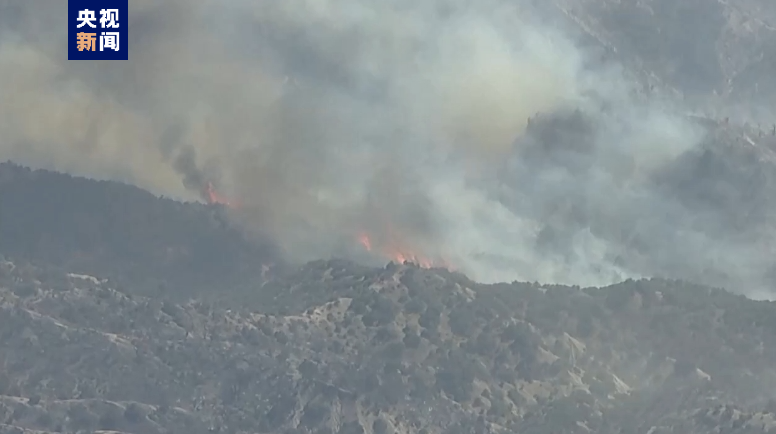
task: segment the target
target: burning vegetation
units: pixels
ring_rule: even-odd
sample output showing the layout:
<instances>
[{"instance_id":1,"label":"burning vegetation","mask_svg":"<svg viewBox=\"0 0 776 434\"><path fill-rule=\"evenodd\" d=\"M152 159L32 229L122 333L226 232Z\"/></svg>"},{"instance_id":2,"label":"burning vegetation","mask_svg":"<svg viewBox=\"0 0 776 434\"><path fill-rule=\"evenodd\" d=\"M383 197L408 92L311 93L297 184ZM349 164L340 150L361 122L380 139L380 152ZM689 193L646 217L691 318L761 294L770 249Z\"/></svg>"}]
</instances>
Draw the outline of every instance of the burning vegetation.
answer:
<instances>
[{"instance_id":1,"label":"burning vegetation","mask_svg":"<svg viewBox=\"0 0 776 434\"><path fill-rule=\"evenodd\" d=\"M386 242L377 244L377 247L373 246L373 238L367 233L362 231L357 238L360 244L368 251L379 255L385 258L399 263L410 262L418 265L423 268L444 268L453 269L445 260L436 260L414 253L402 243L396 241L401 238L390 237Z\"/></svg>"},{"instance_id":2,"label":"burning vegetation","mask_svg":"<svg viewBox=\"0 0 776 434\"><path fill-rule=\"evenodd\" d=\"M366 231L359 232L354 238L366 251L386 259L400 263L410 262L424 268L434 268L438 267L442 268L453 269L446 260L435 259L416 253L413 248L408 247L410 243L402 242L403 238L394 231L389 224L388 236L382 237L372 236ZM203 192L204 199L210 205L218 205L233 209L240 209L239 202L228 198L217 191L212 182L207 182Z\"/></svg>"},{"instance_id":3,"label":"burning vegetation","mask_svg":"<svg viewBox=\"0 0 776 434\"><path fill-rule=\"evenodd\" d=\"M217 191L216 190L211 182L207 182L206 186L204 190L204 197L208 204L213 205L220 205L224 206L228 208L237 209L239 208L239 204L226 198Z\"/></svg>"}]
</instances>

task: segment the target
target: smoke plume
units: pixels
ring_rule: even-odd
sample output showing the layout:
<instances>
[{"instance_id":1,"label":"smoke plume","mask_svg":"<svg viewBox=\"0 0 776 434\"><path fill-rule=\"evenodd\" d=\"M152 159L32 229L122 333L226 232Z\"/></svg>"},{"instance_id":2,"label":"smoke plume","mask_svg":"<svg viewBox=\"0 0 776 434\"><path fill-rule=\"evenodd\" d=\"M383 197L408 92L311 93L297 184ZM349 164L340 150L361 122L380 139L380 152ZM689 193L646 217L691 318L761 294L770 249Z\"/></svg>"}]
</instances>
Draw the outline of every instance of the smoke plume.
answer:
<instances>
[{"instance_id":1,"label":"smoke plume","mask_svg":"<svg viewBox=\"0 0 776 434\"><path fill-rule=\"evenodd\" d=\"M520 279L591 285L646 275L682 275L683 270L700 269L731 243L694 230L695 213L648 181L700 141L701 133L667 111L665 102L635 100L630 83L619 68L589 61L597 57L579 48L557 28L544 23L529 4L492 1L368 2L361 0L208 1L202 0L131 1L129 61L66 62L66 2L6 1L0 20L0 133L0 158L92 177L126 181L160 194L188 200L199 199L208 182L242 204L233 217L247 228L273 237L292 259L303 260L332 255L356 255L356 234L365 230L378 243L401 243L423 255L440 257L483 281ZM560 113L573 123L574 109L580 110L579 128L563 136L562 127L526 130L529 119L539 113ZM733 274L752 254L718 256L716 265ZM740 278L751 283L762 277L759 263ZM693 241L677 241L673 234L679 224ZM549 142L561 145L561 150L544 149ZM642 248L632 246L638 240L652 240Z\"/></svg>"}]
</instances>

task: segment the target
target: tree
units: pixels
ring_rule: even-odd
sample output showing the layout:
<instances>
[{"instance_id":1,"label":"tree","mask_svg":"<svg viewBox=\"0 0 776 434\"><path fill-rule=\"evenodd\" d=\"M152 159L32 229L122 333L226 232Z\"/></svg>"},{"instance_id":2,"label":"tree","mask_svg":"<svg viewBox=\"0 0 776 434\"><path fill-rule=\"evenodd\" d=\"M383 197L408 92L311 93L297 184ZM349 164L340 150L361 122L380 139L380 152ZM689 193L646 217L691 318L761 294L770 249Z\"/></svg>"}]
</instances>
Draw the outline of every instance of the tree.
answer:
<instances>
[{"instance_id":1,"label":"tree","mask_svg":"<svg viewBox=\"0 0 776 434\"><path fill-rule=\"evenodd\" d=\"M426 305L423 301L416 298L412 298L414 299L409 300L405 307L405 312L412 314L422 314L426 309Z\"/></svg>"},{"instance_id":2,"label":"tree","mask_svg":"<svg viewBox=\"0 0 776 434\"><path fill-rule=\"evenodd\" d=\"M135 424L140 422L145 416L144 412L140 406L136 403L130 403L126 408L123 415L125 420L131 424Z\"/></svg>"},{"instance_id":3,"label":"tree","mask_svg":"<svg viewBox=\"0 0 776 434\"><path fill-rule=\"evenodd\" d=\"M484 356L492 356L496 351L498 347L498 341L494 335L482 332L477 336L476 341L474 345L474 349L477 354Z\"/></svg>"},{"instance_id":4,"label":"tree","mask_svg":"<svg viewBox=\"0 0 776 434\"><path fill-rule=\"evenodd\" d=\"M358 421L354 421L350 422L347 422L342 425L337 433L338 434L364 434L364 430Z\"/></svg>"},{"instance_id":5,"label":"tree","mask_svg":"<svg viewBox=\"0 0 776 434\"><path fill-rule=\"evenodd\" d=\"M105 410L105 412L101 415L99 419L98 424L99 429L103 430L116 431L120 429L121 422L123 414L121 410L117 407L112 405L112 406Z\"/></svg>"},{"instance_id":6,"label":"tree","mask_svg":"<svg viewBox=\"0 0 776 434\"><path fill-rule=\"evenodd\" d=\"M262 420L263 430L270 431L274 431L280 428L294 413L296 406L296 401L295 397L286 396L278 400L270 409Z\"/></svg>"},{"instance_id":7,"label":"tree","mask_svg":"<svg viewBox=\"0 0 776 434\"><path fill-rule=\"evenodd\" d=\"M430 306L422 313L418 321L421 327L428 329L435 329L439 326L440 320L441 311L437 308Z\"/></svg>"},{"instance_id":8,"label":"tree","mask_svg":"<svg viewBox=\"0 0 776 434\"><path fill-rule=\"evenodd\" d=\"M348 310L352 312L357 315L365 315L368 311L367 305L367 301L363 298L359 297L354 297L350 303Z\"/></svg>"},{"instance_id":9,"label":"tree","mask_svg":"<svg viewBox=\"0 0 776 434\"><path fill-rule=\"evenodd\" d=\"M385 347L381 352L384 358L391 361L397 361L402 360L403 355L405 347L403 343L398 341L390 344Z\"/></svg>"},{"instance_id":10,"label":"tree","mask_svg":"<svg viewBox=\"0 0 776 434\"><path fill-rule=\"evenodd\" d=\"M520 322L511 324L505 328L501 335L502 341L505 342L514 342L518 347L529 346L535 341L533 334L529 326L522 322Z\"/></svg>"},{"instance_id":11,"label":"tree","mask_svg":"<svg viewBox=\"0 0 776 434\"><path fill-rule=\"evenodd\" d=\"M627 306L628 302L632 299L633 291L633 281L631 280L616 286L608 288L609 293L606 296L605 303L606 307L615 312L619 311Z\"/></svg>"},{"instance_id":12,"label":"tree","mask_svg":"<svg viewBox=\"0 0 776 434\"><path fill-rule=\"evenodd\" d=\"M392 430L390 430L390 426L386 421L381 418L377 418L373 423L372 429L374 434L392 434Z\"/></svg>"},{"instance_id":13,"label":"tree","mask_svg":"<svg viewBox=\"0 0 776 434\"><path fill-rule=\"evenodd\" d=\"M401 375L397 372L385 376L379 389L379 393L388 405L396 405L406 394L405 386Z\"/></svg>"},{"instance_id":14,"label":"tree","mask_svg":"<svg viewBox=\"0 0 776 434\"><path fill-rule=\"evenodd\" d=\"M378 326L390 324L395 320L396 314L396 308L391 301L380 297L371 305L371 310L362 317L362 322L367 326Z\"/></svg>"},{"instance_id":15,"label":"tree","mask_svg":"<svg viewBox=\"0 0 776 434\"><path fill-rule=\"evenodd\" d=\"M465 337L471 335L476 325L476 320L474 316L474 312L470 309L462 308L454 308L448 316L450 328L453 333L459 336Z\"/></svg>"},{"instance_id":16,"label":"tree","mask_svg":"<svg viewBox=\"0 0 776 434\"><path fill-rule=\"evenodd\" d=\"M473 388L473 375L471 376L466 375L464 370L457 372L449 370L443 370L437 372L435 376L437 387L457 402L461 403L466 401L470 398Z\"/></svg>"},{"instance_id":17,"label":"tree","mask_svg":"<svg viewBox=\"0 0 776 434\"><path fill-rule=\"evenodd\" d=\"M506 417L510 411L510 409L506 402L499 396L492 396L490 399L491 405L488 411L488 415L495 417Z\"/></svg>"},{"instance_id":18,"label":"tree","mask_svg":"<svg viewBox=\"0 0 776 434\"><path fill-rule=\"evenodd\" d=\"M303 377L308 378L315 378L318 374L318 370L317 365L309 360L304 360L298 367L299 372Z\"/></svg>"},{"instance_id":19,"label":"tree","mask_svg":"<svg viewBox=\"0 0 776 434\"><path fill-rule=\"evenodd\" d=\"M94 415L89 412L85 407L79 406L74 406L68 411L68 415L70 418L71 427L75 430L89 430L93 429L96 422Z\"/></svg>"},{"instance_id":20,"label":"tree","mask_svg":"<svg viewBox=\"0 0 776 434\"><path fill-rule=\"evenodd\" d=\"M403 342L406 348L413 349L420 347L421 339L414 331L409 331L411 332L406 333L403 339Z\"/></svg>"},{"instance_id":21,"label":"tree","mask_svg":"<svg viewBox=\"0 0 776 434\"><path fill-rule=\"evenodd\" d=\"M323 421L329 410L326 406L311 400L304 408L302 416L299 424L308 428L313 428Z\"/></svg>"},{"instance_id":22,"label":"tree","mask_svg":"<svg viewBox=\"0 0 776 434\"><path fill-rule=\"evenodd\" d=\"M674 369L673 374L681 377L690 375L696 371L696 367L695 363L687 359L679 359L674 364Z\"/></svg>"}]
</instances>

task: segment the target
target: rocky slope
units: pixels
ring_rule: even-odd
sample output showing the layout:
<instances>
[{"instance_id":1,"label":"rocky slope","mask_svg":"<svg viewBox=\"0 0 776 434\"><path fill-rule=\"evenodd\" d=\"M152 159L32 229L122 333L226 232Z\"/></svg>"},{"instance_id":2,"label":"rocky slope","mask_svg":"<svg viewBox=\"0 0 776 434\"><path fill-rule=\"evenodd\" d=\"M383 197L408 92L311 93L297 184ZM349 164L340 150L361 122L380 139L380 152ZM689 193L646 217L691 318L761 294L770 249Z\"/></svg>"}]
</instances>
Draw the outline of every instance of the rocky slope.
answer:
<instances>
[{"instance_id":1,"label":"rocky slope","mask_svg":"<svg viewBox=\"0 0 776 434\"><path fill-rule=\"evenodd\" d=\"M691 0L678 2L669 0L556 0L548 4L548 15L566 17L565 24L575 29L598 45L607 47L611 56L624 60L642 75L646 87L667 88L691 98L699 97L706 102L770 102L776 93L776 80L773 73L776 69L776 8L772 2L760 0L737 1L715 0Z\"/></svg>"},{"instance_id":2,"label":"rocky slope","mask_svg":"<svg viewBox=\"0 0 776 434\"><path fill-rule=\"evenodd\" d=\"M456 272L392 263L378 269L342 260L323 260L296 267L273 262L276 258L217 218L218 207L176 203L113 183L101 183L5 164L0 173L0 341L0 433L92 432L157 433L496 433L751 433L776 432L776 304L674 280L631 280L602 289L521 283L481 285ZM742 143L729 145L747 156L767 156L766 150ZM189 253L155 265L166 248ZM214 254L224 256L222 265L209 265ZM718 134L752 135L725 129Z\"/></svg>"},{"instance_id":3,"label":"rocky slope","mask_svg":"<svg viewBox=\"0 0 776 434\"><path fill-rule=\"evenodd\" d=\"M132 433L258 432L267 433L484 433L493 432L556 433L749 433L776 432L776 368L776 304L754 301L719 290L665 280L631 281L601 289L516 283L484 286L442 269L427 270L408 264L391 264L379 270L341 261L318 261L256 287L250 297L255 308L231 308L195 301L180 304L116 291L109 282L4 260L0 273L0 317L3 343L0 350L0 432L92 432L104 430Z\"/></svg>"}]
</instances>

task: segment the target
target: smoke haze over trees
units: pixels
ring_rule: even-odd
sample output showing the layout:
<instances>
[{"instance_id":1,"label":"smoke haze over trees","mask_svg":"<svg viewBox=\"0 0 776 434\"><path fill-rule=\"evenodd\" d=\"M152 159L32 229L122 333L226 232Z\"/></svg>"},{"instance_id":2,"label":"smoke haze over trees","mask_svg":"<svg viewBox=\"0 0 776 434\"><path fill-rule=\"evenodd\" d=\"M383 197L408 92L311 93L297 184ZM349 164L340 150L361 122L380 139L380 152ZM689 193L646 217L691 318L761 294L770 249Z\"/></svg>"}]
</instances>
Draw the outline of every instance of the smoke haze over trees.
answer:
<instances>
[{"instance_id":1,"label":"smoke haze over trees","mask_svg":"<svg viewBox=\"0 0 776 434\"><path fill-rule=\"evenodd\" d=\"M756 8L695 5L686 13L661 2L647 18L636 7L582 1L577 8L562 2L368 2L349 0L263 2L137 1L131 6L130 62L67 62L62 59L65 5L37 1L7 2L0 25L0 78L14 85L2 87L0 158L86 176L124 181L170 197L200 200L209 182L242 205L228 217L252 233L271 238L288 258L301 261L330 256L361 257L358 232L368 232L374 244L393 245L419 256L440 258L481 281L518 280L605 285L628 277L661 276L689 278L763 296L774 274L767 260L774 233L766 220L774 203L767 194L773 173L766 137L745 129L724 137L684 115L699 106L715 114L726 101L740 105L751 92L735 74L748 74L764 95L768 84L757 72L768 58L770 9L762 9L743 31L732 17L750 19ZM716 39L736 46L757 38L756 53L738 55L738 63L718 64L709 41ZM658 57L636 32L665 27ZM741 112L760 122L769 108L755 103ZM740 151L747 138L757 140L757 150ZM679 33L692 23L698 32ZM528 119L543 113L529 129Z\"/></svg>"}]
</instances>

